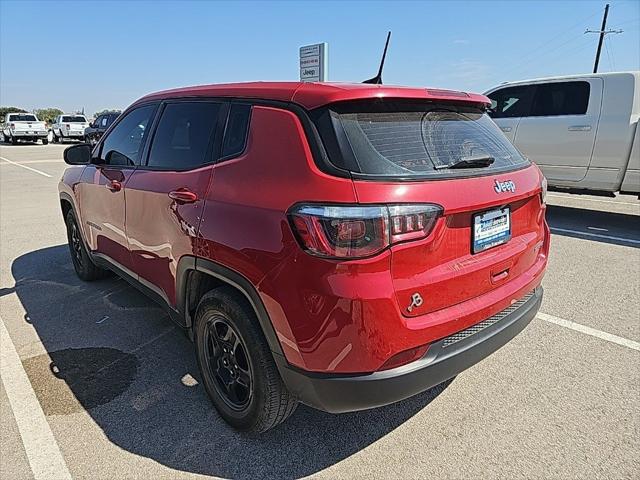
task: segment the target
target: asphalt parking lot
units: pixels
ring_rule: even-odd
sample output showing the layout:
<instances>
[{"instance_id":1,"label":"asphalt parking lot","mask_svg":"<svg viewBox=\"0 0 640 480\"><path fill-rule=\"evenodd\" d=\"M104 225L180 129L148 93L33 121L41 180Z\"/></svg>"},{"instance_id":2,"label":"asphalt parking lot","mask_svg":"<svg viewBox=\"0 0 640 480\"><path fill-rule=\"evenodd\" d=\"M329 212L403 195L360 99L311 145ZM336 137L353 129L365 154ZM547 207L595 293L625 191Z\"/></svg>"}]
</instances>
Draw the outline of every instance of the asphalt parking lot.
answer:
<instances>
[{"instance_id":1,"label":"asphalt parking lot","mask_svg":"<svg viewBox=\"0 0 640 480\"><path fill-rule=\"evenodd\" d=\"M296 478L312 475L328 478L640 478L640 203L634 196L598 197L549 192L548 219L553 231L549 269L544 281L545 297L541 313L524 332L499 351L448 383L398 404L365 412L335 416L302 407L284 424L260 437L235 433L217 416L201 387L191 345L160 309L123 281L113 277L89 284L78 281L71 266L56 186L64 168L61 145L1 145L0 150L0 325L3 381L0 390L0 477L4 479L43 478L111 479L116 478Z\"/></svg>"}]
</instances>

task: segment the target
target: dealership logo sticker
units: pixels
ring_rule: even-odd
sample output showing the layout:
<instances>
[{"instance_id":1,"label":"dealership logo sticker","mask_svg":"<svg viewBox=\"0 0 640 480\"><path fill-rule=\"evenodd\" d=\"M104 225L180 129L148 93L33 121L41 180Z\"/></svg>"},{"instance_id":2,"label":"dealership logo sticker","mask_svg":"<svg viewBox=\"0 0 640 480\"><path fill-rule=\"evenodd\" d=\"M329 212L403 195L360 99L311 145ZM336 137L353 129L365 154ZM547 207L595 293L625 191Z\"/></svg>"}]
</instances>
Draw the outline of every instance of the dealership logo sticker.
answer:
<instances>
[{"instance_id":1,"label":"dealership logo sticker","mask_svg":"<svg viewBox=\"0 0 640 480\"><path fill-rule=\"evenodd\" d=\"M494 188L496 192L497 193L501 193L509 191L513 193L515 193L516 187L514 182L510 180L505 181L501 181L495 180L495 184Z\"/></svg>"}]
</instances>

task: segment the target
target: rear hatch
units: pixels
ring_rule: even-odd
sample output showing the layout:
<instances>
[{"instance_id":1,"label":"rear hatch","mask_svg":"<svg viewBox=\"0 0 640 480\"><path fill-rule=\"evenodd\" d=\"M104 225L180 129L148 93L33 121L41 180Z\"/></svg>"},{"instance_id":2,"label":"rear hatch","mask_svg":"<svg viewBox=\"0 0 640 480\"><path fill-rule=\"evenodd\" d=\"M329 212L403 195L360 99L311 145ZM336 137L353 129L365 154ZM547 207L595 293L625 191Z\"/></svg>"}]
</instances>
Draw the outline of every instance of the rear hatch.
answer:
<instances>
[{"instance_id":1,"label":"rear hatch","mask_svg":"<svg viewBox=\"0 0 640 480\"><path fill-rule=\"evenodd\" d=\"M402 231L411 225L434 223L422 238L396 242L391 247L391 271L399 308L406 317L422 315L475 298L519 277L535 265L544 237L544 212L540 195L542 177L538 170L513 147L483 110L483 106L463 103L413 102L386 100L335 104L316 114L316 121L332 161L341 163L335 166L349 171L353 179L358 202L362 204L410 205L432 204L441 207L436 222L430 222L424 217L409 215L390 217L391 229ZM421 299L418 306L414 305L417 293Z\"/></svg>"}]
</instances>

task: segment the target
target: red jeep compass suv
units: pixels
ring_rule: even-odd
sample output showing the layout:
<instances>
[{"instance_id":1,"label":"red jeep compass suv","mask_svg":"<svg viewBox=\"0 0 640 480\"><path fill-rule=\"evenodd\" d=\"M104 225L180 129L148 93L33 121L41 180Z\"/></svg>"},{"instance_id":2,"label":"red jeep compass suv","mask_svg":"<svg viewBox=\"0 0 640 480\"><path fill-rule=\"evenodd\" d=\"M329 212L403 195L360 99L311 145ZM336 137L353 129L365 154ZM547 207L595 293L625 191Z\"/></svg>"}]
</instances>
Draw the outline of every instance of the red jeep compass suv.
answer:
<instances>
[{"instance_id":1,"label":"red jeep compass suv","mask_svg":"<svg viewBox=\"0 0 640 480\"><path fill-rule=\"evenodd\" d=\"M145 96L127 109L92 149L87 145L70 146L63 154L68 165L59 188L73 265L82 280L94 280L111 269L158 301L194 341L202 383L222 417L236 428L264 432L292 414L298 401L328 412L352 411L390 404L441 383L486 357L519 333L534 318L542 299L541 282L547 262L550 234L545 219L545 181L540 171L510 144L486 113L487 97L454 91L361 84L299 83L249 83L202 86L167 91Z\"/></svg>"}]
</instances>

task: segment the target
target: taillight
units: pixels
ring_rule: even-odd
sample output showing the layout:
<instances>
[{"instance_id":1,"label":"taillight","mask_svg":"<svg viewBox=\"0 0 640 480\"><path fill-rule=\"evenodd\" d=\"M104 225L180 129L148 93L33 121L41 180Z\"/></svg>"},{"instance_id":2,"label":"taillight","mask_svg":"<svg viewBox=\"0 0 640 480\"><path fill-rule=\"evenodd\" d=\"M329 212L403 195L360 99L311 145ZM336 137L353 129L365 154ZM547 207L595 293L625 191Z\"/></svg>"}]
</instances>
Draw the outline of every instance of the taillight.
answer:
<instances>
[{"instance_id":1,"label":"taillight","mask_svg":"<svg viewBox=\"0 0 640 480\"><path fill-rule=\"evenodd\" d=\"M340 258L360 258L373 255L396 243L428 237L442 211L442 207L431 204L399 205L366 205L350 206L306 204L295 206L289 213L292 224L302 247L307 251L318 256Z\"/></svg>"}]
</instances>

